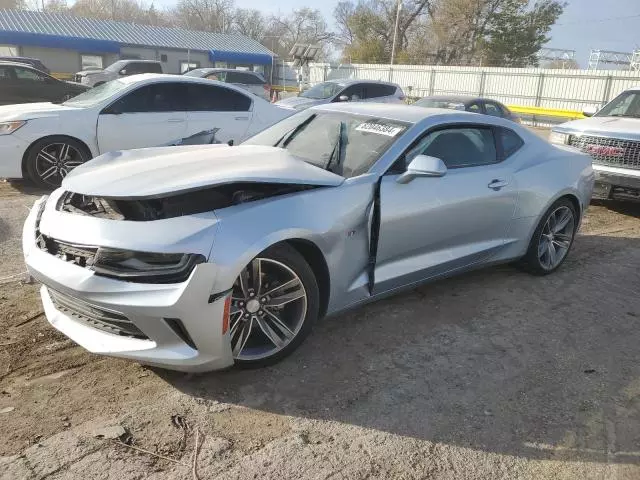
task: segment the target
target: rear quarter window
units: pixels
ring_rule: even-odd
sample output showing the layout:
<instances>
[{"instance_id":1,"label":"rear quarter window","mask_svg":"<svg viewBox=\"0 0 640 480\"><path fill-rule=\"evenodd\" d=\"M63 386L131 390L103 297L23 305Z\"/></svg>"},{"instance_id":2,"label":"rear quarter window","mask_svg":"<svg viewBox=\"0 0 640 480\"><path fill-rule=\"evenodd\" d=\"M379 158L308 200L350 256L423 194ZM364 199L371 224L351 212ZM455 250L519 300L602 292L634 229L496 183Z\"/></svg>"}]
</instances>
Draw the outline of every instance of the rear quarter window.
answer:
<instances>
[{"instance_id":1,"label":"rear quarter window","mask_svg":"<svg viewBox=\"0 0 640 480\"><path fill-rule=\"evenodd\" d=\"M524 144L524 142L520 136L513 131L505 128L499 128L498 135L498 140L501 144L503 153L503 157L506 159L518 151Z\"/></svg>"}]
</instances>

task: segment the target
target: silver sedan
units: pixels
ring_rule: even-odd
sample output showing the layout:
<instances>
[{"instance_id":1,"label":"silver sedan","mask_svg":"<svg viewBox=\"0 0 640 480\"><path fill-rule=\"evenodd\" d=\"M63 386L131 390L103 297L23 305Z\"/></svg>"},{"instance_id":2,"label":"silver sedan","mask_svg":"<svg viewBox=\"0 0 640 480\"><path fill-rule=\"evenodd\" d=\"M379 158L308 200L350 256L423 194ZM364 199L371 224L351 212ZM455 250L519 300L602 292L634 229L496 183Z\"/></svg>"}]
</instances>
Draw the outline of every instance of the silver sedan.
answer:
<instances>
[{"instance_id":1,"label":"silver sedan","mask_svg":"<svg viewBox=\"0 0 640 480\"><path fill-rule=\"evenodd\" d=\"M23 248L29 272L42 283L42 299L48 322L88 350L176 370L201 371L237 365L251 367L273 363L291 353L309 333L316 320L425 282L488 265L515 261L532 274L545 275L558 269L569 253L592 192L594 176L589 157L568 147L553 146L511 121L468 113L397 105L364 104L336 104L311 108L286 119L238 146L214 145L158 148L106 154L76 169L51 196L37 201L24 227Z\"/></svg>"}]
</instances>

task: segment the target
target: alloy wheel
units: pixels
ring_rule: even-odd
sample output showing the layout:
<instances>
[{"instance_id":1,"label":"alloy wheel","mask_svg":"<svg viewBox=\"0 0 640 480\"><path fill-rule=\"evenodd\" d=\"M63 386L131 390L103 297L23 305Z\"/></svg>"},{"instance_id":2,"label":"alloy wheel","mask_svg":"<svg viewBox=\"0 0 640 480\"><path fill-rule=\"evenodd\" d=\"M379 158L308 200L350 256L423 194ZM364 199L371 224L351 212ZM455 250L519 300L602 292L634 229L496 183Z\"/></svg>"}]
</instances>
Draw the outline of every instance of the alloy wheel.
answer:
<instances>
[{"instance_id":1,"label":"alloy wheel","mask_svg":"<svg viewBox=\"0 0 640 480\"><path fill-rule=\"evenodd\" d=\"M541 266L547 270L552 270L558 266L565 258L572 243L575 232L575 220L573 212L568 206L560 206L549 215L541 233L538 246L538 256Z\"/></svg>"},{"instance_id":2,"label":"alloy wheel","mask_svg":"<svg viewBox=\"0 0 640 480\"><path fill-rule=\"evenodd\" d=\"M71 170L84 163L84 159L80 151L68 143L51 143L42 148L37 154L35 164L36 172L40 180L44 183L51 186L58 186Z\"/></svg>"},{"instance_id":3,"label":"alloy wheel","mask_svg":"<svg viewBox=\"0 0 640 480\"><path fill-rule=\"evenodd\" d=\"M307 292L299 276L285 264L272 259L257 257L241 272L233 287L230 317L230 332L233 355L236 360L258 360L267 358L278 353L291 343L302 328L307 311Z\"/></svg>"}]
</instances>

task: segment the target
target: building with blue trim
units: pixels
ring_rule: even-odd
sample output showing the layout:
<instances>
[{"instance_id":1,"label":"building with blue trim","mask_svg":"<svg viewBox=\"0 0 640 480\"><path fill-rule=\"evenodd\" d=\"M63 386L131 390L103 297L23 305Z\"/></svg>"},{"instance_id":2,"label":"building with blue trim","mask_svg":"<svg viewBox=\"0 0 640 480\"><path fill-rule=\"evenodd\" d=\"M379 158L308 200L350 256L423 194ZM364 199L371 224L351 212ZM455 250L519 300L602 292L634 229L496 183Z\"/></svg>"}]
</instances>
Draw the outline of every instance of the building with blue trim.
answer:
<instances>
[{"instance_id":1,"label":"building with blue trim","mask_svg":"<svg viewBox=\"0 0 640 480\"><path fill-rule=\"evenodd\" d=\"M247 67L259 70L272 64L274 54L258 42L242 35L214 33L136 24L132 23L76 17L71 15L32 11L0 10L0 56L7 55L39 58L53 73L70 74L89 68L103 68L120 59L144 59L161 61L164 73L179 73L192 68L217 66L232 67Z\"/></svg>"}]
</instances>

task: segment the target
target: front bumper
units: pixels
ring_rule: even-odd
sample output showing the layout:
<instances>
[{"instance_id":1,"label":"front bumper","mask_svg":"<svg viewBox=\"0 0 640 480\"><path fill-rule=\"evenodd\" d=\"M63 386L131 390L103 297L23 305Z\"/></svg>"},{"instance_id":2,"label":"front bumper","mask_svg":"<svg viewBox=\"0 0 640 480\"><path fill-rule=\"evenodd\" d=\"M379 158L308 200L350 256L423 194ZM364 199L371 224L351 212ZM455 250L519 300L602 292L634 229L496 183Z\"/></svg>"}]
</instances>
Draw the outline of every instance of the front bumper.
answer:
<instances>
[{"instance_id":1,"label":"front bumper","mask_svg":"<svg viewBox=\"0 0 640 480\"><path fill-rule=\"evenodd\" d=\"M640 170L628 169L599 165L594 163L593 168L596 176L594 189L592 198L597 199L610 199L640 201Z\"/></svg>"},{"instance_id":2,"label":"front bumper","mask_svg":"<svg viewBox=\"0 0 640 480\"><path fill-rule=\"evenodd\" d=\"M38 248L35 241L35 231L43 199L37 201L27 219L23 233L23 248L26 264L30 274L43 284L41 294L47 320L57 329L90 352L133 360L141 363L174 370L197 372L225 368L233 364L229 333L223 334L224 296L210 301L216 274L215 266L208 263L198 265L187 281L179 284L144 284L120 281L95 275L93 271L62 260ZM124 318L143 334L136 337L106 331L94 326L99 324L92 314L86 315L87 311L102 313L107 312L118 318ZM61 296L75 304L84 305L81 311L61 307L54 300ZM175 324L177 318L184 329L176 329Z\"/></svg>"},{"instance_id":3,"label":"front bumper","mask_svg":"<svg viewBox=\"0 0 640 480\"><path fill-rule=\"evenodd\" d=\"M22 159L29 145L27 141L22 140L19 135L19 129L16 133L5 135L0 135L0 178L22 178Z\"/></svg>"}]
</instances>

